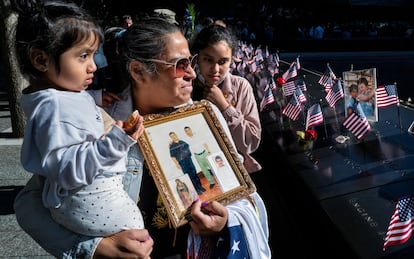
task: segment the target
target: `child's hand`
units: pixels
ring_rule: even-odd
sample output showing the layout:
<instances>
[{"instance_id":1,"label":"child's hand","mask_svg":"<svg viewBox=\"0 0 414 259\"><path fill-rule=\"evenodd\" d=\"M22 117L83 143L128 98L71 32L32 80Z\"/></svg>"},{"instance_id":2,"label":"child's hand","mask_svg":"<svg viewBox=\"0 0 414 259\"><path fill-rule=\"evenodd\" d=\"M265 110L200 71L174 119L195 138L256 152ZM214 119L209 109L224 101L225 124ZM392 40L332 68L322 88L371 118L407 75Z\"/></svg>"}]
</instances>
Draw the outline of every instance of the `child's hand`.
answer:
<instances>
[{"instance_id":1,"label":"child's hand","mask_svg":"<svg viewBox=\"0 0 414 259\"><path fill-rule=\"evenodd\" d=\"M127 134L132 138L136 140L143 134L144 128L143 121L143 117L139 114L137 110L135 110L127 120L128 121L122 122L124 121L118 121L116 122L118 126L124 129L126 133Z\"/></svg>"}]
</instances>

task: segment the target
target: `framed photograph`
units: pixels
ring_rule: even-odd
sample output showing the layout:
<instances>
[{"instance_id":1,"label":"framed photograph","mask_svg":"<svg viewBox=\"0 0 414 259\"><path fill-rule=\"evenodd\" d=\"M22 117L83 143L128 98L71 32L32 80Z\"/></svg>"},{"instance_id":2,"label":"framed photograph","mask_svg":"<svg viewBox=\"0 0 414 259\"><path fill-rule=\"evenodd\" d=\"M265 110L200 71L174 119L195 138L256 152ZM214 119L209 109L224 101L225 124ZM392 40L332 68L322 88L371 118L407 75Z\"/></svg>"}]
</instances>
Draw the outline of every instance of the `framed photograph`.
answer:
<instances>
[{"instance_id":1,"label":"framed photograph","mask_svg":"<svg viewBox=\"0 0 414 259\"><path fill-rule=\"evenodd\" d=\"M375 95L377 86L376 75L376 68L370 68L368 69L347 71L343 72L345 100L345 114L349 114L348 113L351 109L358 113L362 113L366 117L368 121L378 121L378 112L376 100L376 95Z\"/></svg>"},{"instance_id":2,"label":"framed photograph","mask_svg":"<svg viewBox=\"0 0 414 259\"><path fill-rule=\"evenodd\" d=\"M188 213L193 202L198 198L203 202L216 200L224 205L247 196L257 190L244 166L231 140L219 121L213 108L208 101L202 101L181 107L168 114L152 114L144 117L145 131L138 141L151 174L154 179L171 221L175 228L188 223Z\"/></svg>"}]
</instances>

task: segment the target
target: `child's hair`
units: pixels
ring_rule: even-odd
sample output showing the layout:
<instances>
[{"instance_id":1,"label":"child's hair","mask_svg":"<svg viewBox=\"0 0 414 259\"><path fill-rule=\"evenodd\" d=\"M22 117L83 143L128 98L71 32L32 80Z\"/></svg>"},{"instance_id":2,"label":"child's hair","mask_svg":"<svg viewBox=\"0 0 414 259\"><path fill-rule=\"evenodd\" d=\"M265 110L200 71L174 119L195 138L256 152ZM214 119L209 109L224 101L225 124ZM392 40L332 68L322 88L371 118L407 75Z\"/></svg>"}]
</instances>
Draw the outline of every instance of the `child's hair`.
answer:
<instances>
[{"instance_id":1,"label":"child's hair","mask_svg":"<svg viewBox=\"0 0 414 259\"><path fill-rule=\"evenodd\" d=\"M349 91L350 93L355 90L356 91L358 91L358 87L357 84L351 84L349 87Z\"/></svg>"},{"instance_id":2,"label":"child's hair","mask_svg":"<svg viewBox=\"0 0 414 259\"><path fill-rule=\"evenodd\" d=\"M213 24L203 28L200 32L198 32L192 40L190 47L192 54L198 54L202 50L220 41L225 41L230 47L232 51L232 55L236 51L237 43L236 39L230 30L227 28L217 24Z\"/></svg>"},{"instance_id":3,"label":"child's hair","mask_svg":"<svg viewBox=\"0 0 414 259\"><path fill-rule=\"evenodd\" d=\"M41 74L32 64L30 58L31 50L38 49L45 52L55 62L56 70L60 72L60 64L59 59L60 55L75 45L88 39L94 35L98 41L103 41L103 34L102 30L95 20L83 9L73 3L57 1L41 0L14 0L14 9L19 15L16 31L16 50L21 72L30 79L37 79Z\"/></svg>"}]
</instances>

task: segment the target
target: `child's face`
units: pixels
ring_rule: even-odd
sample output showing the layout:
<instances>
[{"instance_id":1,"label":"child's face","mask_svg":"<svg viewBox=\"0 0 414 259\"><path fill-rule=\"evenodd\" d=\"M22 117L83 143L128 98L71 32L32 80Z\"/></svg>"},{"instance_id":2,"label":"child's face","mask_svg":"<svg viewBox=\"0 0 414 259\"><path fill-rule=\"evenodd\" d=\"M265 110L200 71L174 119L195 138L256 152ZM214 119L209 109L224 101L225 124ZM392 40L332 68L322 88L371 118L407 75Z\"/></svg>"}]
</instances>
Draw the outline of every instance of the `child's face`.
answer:
<instances>
[{"instance_id":1,"label":"child's face","mask_svg":"<svg viewBox=\"0 0 414 259\"><path fill-rule=\"evenodd\" d=\"M231 64L232 58L232 51L230 47L226 41L222 40L204 49L200 50L198 57L198 65L200 72L204 79L206 85L216 85L220 83L225 76L229 70Z\"/></svg>"},{"instance_id":2,"label":"child's face","mask_svg":"<svg viewBox=\"0 0 414 259\"><path fill-rule=\"evenodd\" d=\"M93 74L97 68L94 62L94 54L98 48L99 42L93 34L89 39L76 45L69 49L61 55L58 61L60 64L60 72L58 73L53 62L48 65L47 76L57 89L72 91L76 92L87 89L92 82L93 78Z\"/></svg>"},{"instance_id":3,"label":"child's face","mask_svg":"<svg viewBox=\"0 0 414 259\"><path fill-rule=\"evenodd\" d=\"M356 98L358 94L358 90L356 89L354 89L350 91L350 95L354 98Z\"/></svg>"}]
</instances>

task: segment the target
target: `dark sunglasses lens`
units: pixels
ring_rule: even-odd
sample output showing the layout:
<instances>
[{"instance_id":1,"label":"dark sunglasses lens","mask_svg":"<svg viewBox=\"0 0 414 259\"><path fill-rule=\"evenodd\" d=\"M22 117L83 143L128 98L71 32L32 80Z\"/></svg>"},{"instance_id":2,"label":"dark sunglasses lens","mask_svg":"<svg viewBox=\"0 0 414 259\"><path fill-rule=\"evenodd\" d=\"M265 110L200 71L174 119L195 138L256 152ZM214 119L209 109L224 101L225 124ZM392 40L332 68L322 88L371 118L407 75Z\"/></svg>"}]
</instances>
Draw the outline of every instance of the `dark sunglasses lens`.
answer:
<instances>
[{"instance_id":1,"label":"dark sunglasses lens","mask_svg":"<svg viewBox=\"0 0 414 259\"><path fill-rule=\"evenodd\" d=\"M183 77L189 66L191 62L190 61L188 58L183 58L179 60L178 60L176 64L176 76L179 77Z\"/></svg>"}]
</instances>

